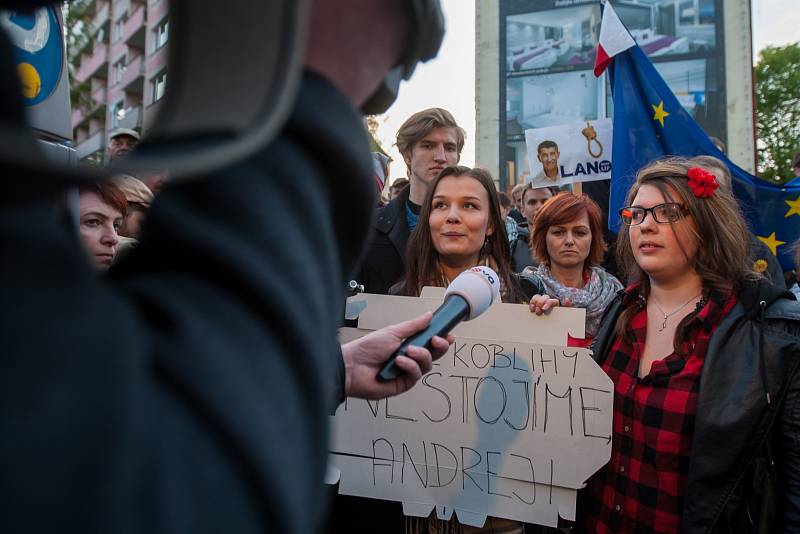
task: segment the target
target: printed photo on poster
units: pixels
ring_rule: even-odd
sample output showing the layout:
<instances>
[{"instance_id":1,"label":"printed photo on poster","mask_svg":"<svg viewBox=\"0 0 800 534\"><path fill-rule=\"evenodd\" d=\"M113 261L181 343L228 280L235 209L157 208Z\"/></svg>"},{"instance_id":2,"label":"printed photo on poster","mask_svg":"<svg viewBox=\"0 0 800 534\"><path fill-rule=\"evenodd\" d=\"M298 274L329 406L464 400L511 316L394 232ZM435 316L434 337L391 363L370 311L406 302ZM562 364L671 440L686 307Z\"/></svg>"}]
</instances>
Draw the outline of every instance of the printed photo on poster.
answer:
<instances>
[{"instance_id":1,"label":"printed photo on poster","mask_svg":"<svg viewBox=\"0 0 800 534\"><path fill-rule=\"evenodd\" d=\"M590 70L532 76L510 78L507 80L506 101L507 119L516 121L522 130L560 125L578 121L596 119L598 115L598 80Z\"/></svg>"},{"instance_id":2,"label":"printed photo on poster","mask_svg":"<svg viewBox=\"0 0 800 534\"><path fill-rule=\"evenodd\" d=\"M614 2L614 7L622 21L630 31L637 43L649 57L656 57L695 53L714 49L716 42L716 16L714 0L649 0L645 2L622 1Z\"/></svg>"},{"instance_id":3,"label":"printed photo on poster","mask_svg":"<svg viewBox=\"0 0 800 534\"><path fill-rule=\"evenodd\" d=\"M534 187L559 186L574 183L610 179L611 175L612 131L612 123L611 118L593 121L586 121L551 127L525 130L525 137L531 169L530 181Z\"/></svg>"},{"instance_id":4,"label":"printed photo on poster","mask_svg":"<svg viewBox=\"0 0 800 534\"><path fill-rule=\"evenodd\" d=\"M574 7L508 16L506 35L506 56L508 72L519 72L568 66L592 65L596 46L596 37L592 31L599 23L599 13L593 4Z\"/></svg>"}]
</instances>

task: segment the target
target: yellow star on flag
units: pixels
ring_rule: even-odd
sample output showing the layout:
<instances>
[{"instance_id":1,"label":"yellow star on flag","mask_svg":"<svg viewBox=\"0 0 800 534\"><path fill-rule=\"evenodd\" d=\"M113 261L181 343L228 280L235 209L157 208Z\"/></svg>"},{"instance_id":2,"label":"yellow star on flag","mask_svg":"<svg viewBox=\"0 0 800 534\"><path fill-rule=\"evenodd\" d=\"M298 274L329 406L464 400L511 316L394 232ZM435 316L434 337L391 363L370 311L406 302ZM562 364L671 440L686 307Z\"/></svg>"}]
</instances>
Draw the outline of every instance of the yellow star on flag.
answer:
<instances>
[{"instance_id":1,"label":"yellow star on flag","mask_svg":"<svg viewBox=\"0 0 800 534\"><path fill-rule=\"evenodd\" d=\"M800 216L800 195L795 201L789 200L784 201L788 204L790 208L784 217L787 218L792 215L796 215Z\"/></svg>"},{"instance_id":2,"label":"yellow star on flag","mask_svg":"<svg viewBox=\"0 0 800 534\"><path fill-rule=\"evenodd\" d=\"M777 247L786 243L782 241L779 241L776 237L776 233L774 232L768 237L757 236L759 240L760 240L769 248L773 255L777 256Z\"/></svg>"},{"instance_id":3,"label":"yellow star on flag","mask_svg":"<svg viewBox=\"0 0 800 534\"><path fill-rule=\"evenodd\" d=\"M664 126L664 119L671 114L664 110L664 104L662 99L658 105L652 104L651 105L654 110L654 115L653 120L657 120L660 122L662 129Z\"/></svg>"}]
</instances>

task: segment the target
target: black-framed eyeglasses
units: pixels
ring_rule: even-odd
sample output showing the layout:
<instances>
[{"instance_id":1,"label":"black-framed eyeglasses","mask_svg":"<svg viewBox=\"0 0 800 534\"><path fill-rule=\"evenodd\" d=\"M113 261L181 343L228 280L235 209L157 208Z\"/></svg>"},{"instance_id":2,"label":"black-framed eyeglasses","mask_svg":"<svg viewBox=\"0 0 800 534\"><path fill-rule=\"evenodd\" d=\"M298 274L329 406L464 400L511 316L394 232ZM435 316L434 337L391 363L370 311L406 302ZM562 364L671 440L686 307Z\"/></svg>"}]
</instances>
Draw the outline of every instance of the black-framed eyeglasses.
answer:
<instances>
[{"instance_id":1,"label":"black-framed eyeglasses","mask_svg":"<svg viewBox=\"0 0 800 534\"><path fill-rule=\"evenodd\" d=\"M681 216L689 213L689 210L682 204L674 202L669 202L656 205L650 208L635 206L624 207L619 210L619 214L623 223L628 226L633 226L641 224L644 220L648 212L651 213L655 222L662 224L676 222Z\"/></svg>"}]
</instances>

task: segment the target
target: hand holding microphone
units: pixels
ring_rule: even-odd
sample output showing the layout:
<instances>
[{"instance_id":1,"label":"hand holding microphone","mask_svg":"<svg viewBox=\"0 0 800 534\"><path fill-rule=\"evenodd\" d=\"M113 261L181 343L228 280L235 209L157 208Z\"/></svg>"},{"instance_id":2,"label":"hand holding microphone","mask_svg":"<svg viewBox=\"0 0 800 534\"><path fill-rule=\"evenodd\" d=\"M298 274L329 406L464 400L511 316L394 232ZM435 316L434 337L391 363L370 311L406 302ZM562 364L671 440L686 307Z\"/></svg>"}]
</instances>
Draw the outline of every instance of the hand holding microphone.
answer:
<instances>
[{"instance_id":1,"label":"hand holding microphone","mask_svg":"<svg viewBox=\"0 0 800 534\"><path fill-rule=\"evenodd\" d=\"M407 353L410 347L423 347L430 350L432 341L435 336L444 337L461 321L474 319L486 311L499 296L500 285L498 276L490 267L476 266L457 276L446 289L444 302L433 314L430 324L424 329L406 339L386 363L377 376L378 381L385 382L397 379L402 373L396 362L396 358Z\"/></svg>"}]
</instances>

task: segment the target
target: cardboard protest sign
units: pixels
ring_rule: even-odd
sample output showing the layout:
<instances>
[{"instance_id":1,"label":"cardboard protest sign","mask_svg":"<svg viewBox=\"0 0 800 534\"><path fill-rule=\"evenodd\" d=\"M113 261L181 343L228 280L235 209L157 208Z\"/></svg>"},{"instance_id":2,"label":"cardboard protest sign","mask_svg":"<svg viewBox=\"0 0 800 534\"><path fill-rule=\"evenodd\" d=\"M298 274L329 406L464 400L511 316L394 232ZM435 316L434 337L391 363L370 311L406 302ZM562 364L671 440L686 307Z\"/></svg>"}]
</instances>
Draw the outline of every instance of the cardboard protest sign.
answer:
<instances>
[{"instance_id":1,"label":"cardboard protest sign","mask_svg":"<svg viewBox=\"0 0 800 534\"><path fill-rule=\"evenodd\" d=\"M567 184L607 179L611 179L612 131L612 119L593 120L550 127L525 130L526 143L531 170L533 187L560 186Z\"/></svg>"},{"instance_id":2,"label":"cardboard protest sign","mask_svg":"<svg viewBox=\"0 0 800 534\"><path fill-rule=\"evenodd\" d=\"M497 303L474 321L462 323L453 330L456 342L412 390L402 395L381 401L349 399L339 407L332 421L331 463L341 471L339 493L402 502L406 515L427 517L435 507L440 519L449 519L454 511L461 523L481 527L488 515L555 527L559 516L574 520L577 489L610 458L613 400L613 383L593 360L588 349L566 347L567 335L584 338L585 310L560 307L538 318L525 305ZM362 294L352 297L366 304L359 317L358 329L342 328L340 341L347 342L374 330L437 308L442 302L441 291L435 299L427 289L421 298Z\"/></svg>"}]
</instances>

